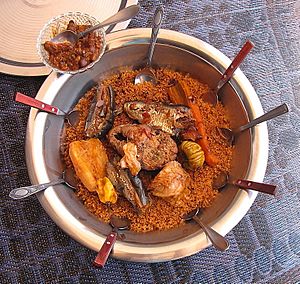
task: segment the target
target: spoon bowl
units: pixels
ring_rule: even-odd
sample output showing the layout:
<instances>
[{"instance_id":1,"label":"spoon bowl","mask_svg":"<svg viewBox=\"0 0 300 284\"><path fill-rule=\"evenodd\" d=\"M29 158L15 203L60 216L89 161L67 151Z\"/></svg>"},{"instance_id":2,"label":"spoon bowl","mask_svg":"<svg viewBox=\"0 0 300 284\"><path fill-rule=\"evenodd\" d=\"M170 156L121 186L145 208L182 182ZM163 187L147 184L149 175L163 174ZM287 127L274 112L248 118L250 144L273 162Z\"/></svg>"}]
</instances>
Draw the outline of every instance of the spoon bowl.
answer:
<instances>
[{"instance_id":1,"label":"spoon bowl","mask_svg":"<svg viewBox=\"0 0 300 284\"><path fill-rule=\"evenodd\" d=\"M153 71L151 69L153 54L159 31L162 21L163 15L163 11L162 7L158 7L155 12L154 15L152 25L152 29L150 43L147 56L146 63L145 67L137 74L134 80L134 84L138 84L146 82L151 82L152 84L156 84L157 80L155 75Z\"/></svg>"},{"instance_id":2,"label":"spoon bowl","mask_svg":"<svg viewBox=\"0 0 300 284\"><path fill-rule=\"evenodd\" d=\"M198 223L205 233L207 237L208 237L212 244L215 248L221 251L224 251L228 249L230 245L226 239L210 227L208 226L204 223L202 221L198 216L198 214L200 210L199 208L196 208L183 216L183 219L187 221L192 220L192 219Z\"/></svg>"},{"instance_id":3,"label":"spoon bowl","mask_svg":"<svg viewBox=\"0 0 300 284\"><path fill-rule=\"evenodd\" d=\"M220 191L225 188L228 184L231 184L243 189L249 189L260 192L272 195L275 195L276 186L274 185L264 183L260 183L247 180L240 179L231 181L230 180L229 174L226 172L221 172L213 181L212 185L214 189L216 189Z\"/></svg>"},{"instance_id":4,"label":"spoon bowl","mask_svg":"<svg viewBox=\"0 0 300 284\"><path fill-rule=\"evenodd\" d=\"M153 71L149 68L144 68L146 69L142 69L140 73L137 74L134 80L134 84L141 84L147 82L149 82L155 85L157 82L156 77Z\"/></svg>"}]
</instances>

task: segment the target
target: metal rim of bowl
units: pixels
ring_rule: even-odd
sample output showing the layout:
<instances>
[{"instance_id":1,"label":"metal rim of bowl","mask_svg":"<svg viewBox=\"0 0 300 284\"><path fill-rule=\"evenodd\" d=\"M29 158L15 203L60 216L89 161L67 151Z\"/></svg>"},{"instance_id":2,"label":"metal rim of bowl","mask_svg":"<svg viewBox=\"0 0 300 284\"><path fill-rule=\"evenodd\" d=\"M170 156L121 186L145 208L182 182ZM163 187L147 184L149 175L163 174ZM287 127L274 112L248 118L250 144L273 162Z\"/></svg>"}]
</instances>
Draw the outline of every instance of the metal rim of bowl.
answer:
<instances>
[{"instance_id":1,"label":"metal rim of bowl","mask_svg":"<svg viewBox=\"0 0 300 284\"><path fill-rule=\"evenodd\" d=\"M156 262L167 261L191 255L211 245L203 232L181 240L166 243L150 245L141 245L134 243L117 242L111 255L116 258L129 261L142 262ZM54 222L73 238L83 245L95 251L99 250L106 237L93 230L85 227L82 223L69 213L66 207L60 201L50 189L38 195L39 201ZM26 140L26 159L29 175L32 183L37 183L49 181L46 170L40 168L43 143L39 131L45 127L46 113L35 120L38 110L31 109L28 121ZM161 30L158 39L159 44L165 42L188 50L196 54L200 52L215 60L214 65L223 72L231 62L229 58L210 45L196 38L178 32L167 30ZM233 203L219 219L211 226L221 234L225 235L235 227L248 211L257 196L257 192L240 190L237 194ZM252 156L247 178L258 181L263 181L268 159L268 133L266 123L263 123L253 129L253 139ZM144 28L119 31L107 36L107 50L139 42L148 43L152 29ZM246 100L246 107L251 109L250 118L260 116L263 112L262 106L254 89L241 70L237 69L232 79ZM37 94L37 98L49 104L53 101L53 94L57 92L72 75L60 76L53 72L47 79Z\"/></svg>"},{"instance_id":2,"label":"metal rim of bowl","mask_svg":"<svg viewBox=\"0 0 300 284\"><path fill-rule=\"evenodd\" d=\"M45 58L42 53L43 46L42 39L45 32L51 24L62 19L66 17L72 16L81 17L79 16L85 17L91 20L96 24L97 24L101 23L95 18L85 13L79 12L69 12L67 13L61 14L53 18L45 24L39 34L37 41L37 46L36 44L38 54L41 60L46 66L50 68L55 72L63 74L68 74L75 75L75 74L83 72L93 67L100 59L103 55L105 51L106 47L106 34L104 29L103 28L97 29L97 33L99 33L101 37L102 42L102 46L101 50L97 59L86 66L77 70L69 71L71 70L64 71L52 66Z\"/></svg>"}]
</instances>

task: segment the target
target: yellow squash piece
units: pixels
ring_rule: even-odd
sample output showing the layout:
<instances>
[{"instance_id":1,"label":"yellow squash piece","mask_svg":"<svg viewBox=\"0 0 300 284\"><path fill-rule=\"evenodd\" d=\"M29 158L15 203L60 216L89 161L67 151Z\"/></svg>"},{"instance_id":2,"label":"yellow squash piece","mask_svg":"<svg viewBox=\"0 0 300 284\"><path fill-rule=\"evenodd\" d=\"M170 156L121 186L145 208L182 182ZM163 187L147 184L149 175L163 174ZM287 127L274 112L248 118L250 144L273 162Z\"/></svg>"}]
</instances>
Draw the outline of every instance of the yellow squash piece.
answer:
<instances>
[{"instance_id":1,"label":"yellow squash piece","mask_svg":"<svg viewBox=\"0 0 300 284\"><path fill-rule=\"evenodd\" d=\"M97 182L98 188L97 186L97 191L99 198L102 203L108 203L106 202L112 203L116 203L117 199L117 195L116 191L111 182L107 177L105 177L102 179L97 180Z\"/></svg>"},{"instance_id":2,"label":"yellow squash piece","mask_svg":"<svg viewBox=\"0 0 300 284\"><path fill-rule=\"evenodd\" d=\"M180 144L180 149L184 152L188 160L188 164L189 166L192 170L196 170L198 168L203 166L205 159L205 155L201 147L198 143L190 141L183 141L181 145Z\"/></svg>"},{"instance_id":3,"label":"yellow squash piece","mask_svg":"<svg viewBox=\"0 0 300 284\"><path fill-rule=\"evenodd\" d=\"M101 193L105 188L109 190L109 193L105 196L111 196L112 201L105 201L115 203L116 201L116 192L112 195L112 188L106 182L102 182L106 175L106 167L108 160L105 148L99 140L95 138L91 138L93 139L71 142L69 148L69 154L75 170L76 174L86 188L91 192L97 192L100 198L99 191ZM108 198L101 198L100 199L101 201Z\"/></svg>"}]
</instances>

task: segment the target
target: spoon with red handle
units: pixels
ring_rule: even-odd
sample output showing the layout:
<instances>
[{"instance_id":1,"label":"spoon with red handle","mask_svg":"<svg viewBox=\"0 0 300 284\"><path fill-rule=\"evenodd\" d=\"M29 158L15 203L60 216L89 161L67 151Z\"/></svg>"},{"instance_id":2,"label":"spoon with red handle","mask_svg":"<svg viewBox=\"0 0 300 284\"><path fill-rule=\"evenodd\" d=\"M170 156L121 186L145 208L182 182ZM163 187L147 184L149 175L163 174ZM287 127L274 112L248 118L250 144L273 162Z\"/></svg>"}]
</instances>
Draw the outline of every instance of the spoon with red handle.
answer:
<instances>
[{"instance_id":1,"label":"spoon with red handle","mask_svg":"<svg viewBox=\"0 0 300 284\"><path fill-rule=\"evenodd\" d=\"M58 107L50 105L31 97L25 95L19 92L17 92L15 96L15 101L33 107L42 111L48 112L48 113L60 116L65 116L65 118L70 125L74 126L78 123L79 119L79 111L75 110L73 110L67 113L59 109Z\"/></svg>"},{"instance_id":2,"label":"spoon with red handle","mask_svg":"<svg viewBox=\"0 0 300 284\"><path fill-rule=\"evenodd\" d=\"M217 85L217 86L214 92L207 93L202 96L202 99L207 102L211 103L212 105L216 105L216 104L219 99L218 93L221 88L230 80L234 73L236 69L237 69L254 46L254 44L249 40L247 40L245 44L243 46L230 65L223 74Z\"/></svg>"},{"instance_id":3,"label":"spoon with red handle","mask_svg":"<svg viewBox=\"0 0 300 284\"><path fill-rule=\"evenodd\" d=\"M103 268L106 262L115 243L117 239L119 229L120 230L126 230L128 229L130 225L130 221L126 218L121 218L116 216L112 216L110 220L110 224L113 228L113 229L107 237L105 241L99 251L93 263L94 265L98 267Z\"/></svg>"}]
</instances>

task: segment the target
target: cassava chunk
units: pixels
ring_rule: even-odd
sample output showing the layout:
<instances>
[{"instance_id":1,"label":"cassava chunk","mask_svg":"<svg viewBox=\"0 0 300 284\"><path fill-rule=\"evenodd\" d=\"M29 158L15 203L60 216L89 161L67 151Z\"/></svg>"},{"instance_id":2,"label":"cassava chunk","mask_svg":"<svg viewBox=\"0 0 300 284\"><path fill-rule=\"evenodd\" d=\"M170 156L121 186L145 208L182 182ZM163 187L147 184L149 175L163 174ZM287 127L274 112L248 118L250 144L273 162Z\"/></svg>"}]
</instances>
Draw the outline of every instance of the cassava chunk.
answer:
<instances>
[{"instance_id":1,"label":"cassava chunk","mask_svg":"<svg viewBox=\"0 0 300 284\"><path fill-rule=\"evenodd\" d=\"M105 148L99 140L95 138L91 138L93 139L71 142L69 148L69 154L75 170L77 176L86 188L91 192L97 192L100 198L100 201L115 203L116 201L116 193L114 189L114 194L107 192L106 195L111 197L111 200L107 200L107 198L104 198L104 190L106 189L111 191L112 189L107 183L104 179L106 175L106 167L108 160Z\"/></svg>"}]
</instances>

